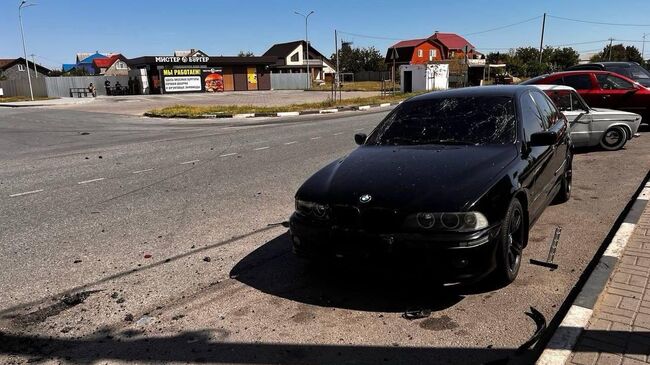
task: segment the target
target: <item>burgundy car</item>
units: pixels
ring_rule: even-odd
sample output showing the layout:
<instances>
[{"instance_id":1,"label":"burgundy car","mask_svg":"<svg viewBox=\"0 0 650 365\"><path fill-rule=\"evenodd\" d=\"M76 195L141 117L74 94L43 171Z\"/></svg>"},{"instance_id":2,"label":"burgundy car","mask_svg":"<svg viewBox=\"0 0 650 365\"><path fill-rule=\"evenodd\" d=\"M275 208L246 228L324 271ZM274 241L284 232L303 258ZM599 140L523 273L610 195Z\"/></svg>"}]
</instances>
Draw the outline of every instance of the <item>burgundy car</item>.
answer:
<instances>
[{"instance_id":1,"label":"burgundy car","mask_svg":"<svg viewBox=\"0 0 650 365\"><path fill-rule=\"evenodd\" d=\"M543 75L522 82L522 84L546 84L565 85L574 88L587 102L589 106L621 110L636 113L642 115L642 123L650 123L650 90L631 79L619 74L606 71L584 70L582 71L569 71Z\"/></svg>"}]
</instances>

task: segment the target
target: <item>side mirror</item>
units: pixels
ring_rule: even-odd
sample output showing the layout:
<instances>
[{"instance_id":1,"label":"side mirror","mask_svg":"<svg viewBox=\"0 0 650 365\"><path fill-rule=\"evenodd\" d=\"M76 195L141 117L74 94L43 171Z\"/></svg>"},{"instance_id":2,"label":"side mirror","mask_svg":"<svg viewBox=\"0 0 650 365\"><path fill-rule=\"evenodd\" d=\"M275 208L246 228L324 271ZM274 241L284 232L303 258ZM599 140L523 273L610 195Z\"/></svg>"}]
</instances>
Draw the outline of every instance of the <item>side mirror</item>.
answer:
<instances>
[{"instance_id":1,"label":"side mirror","mask_svg":"<svg viewBox=\"0 0 650 365\"><path fill-rule=\"evenodd\" d=\"M357 145L363 145L365 142L367 138L367 135L363 133L358 133L354 135L354 139Z\"/></svg>"},{"instance_id":2,"label":"side mirror","mask_svg":"<svg viewBox=\"0 0 650 365\"><path fill-rule=\"evenodd\" d=\"M557 132L553 131L545 131L541 132L533 133L530 137L530 146L534 147L539 146L548 146L552 145L556 142L558 137Z\"/></svg>"}]
</instances>

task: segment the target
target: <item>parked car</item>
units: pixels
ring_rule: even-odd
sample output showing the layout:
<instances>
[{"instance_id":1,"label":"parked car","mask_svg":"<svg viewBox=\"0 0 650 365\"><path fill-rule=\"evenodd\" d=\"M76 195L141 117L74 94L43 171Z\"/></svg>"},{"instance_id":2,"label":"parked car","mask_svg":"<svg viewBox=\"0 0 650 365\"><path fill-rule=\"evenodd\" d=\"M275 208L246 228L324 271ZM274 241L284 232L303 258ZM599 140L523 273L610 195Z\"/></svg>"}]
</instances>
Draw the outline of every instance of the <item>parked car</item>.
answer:
<instances>
[{"instance_id":1,"label":"parked car","mask_svg":"<svg viewBox=\"0 0 650 365\"><path fill-rule=\"evenodd\" d=\"M545 84L564 85L574 88L591 107L615 109L640 114L646 123L650 120L650 90L631 79L618 74L606 71L566 71L536 77L522 82L523 85Z\"/></svg>"},{"instance_id":2,"label":"parked car","mask_svg":"<svg viewBox=\"0 0 650 365\"><path fill-rule=\"evenodd\" d=\"M541 90L545 92L566 117L571 127L571 138L575 147L600 146L607 150L617 150L622 148L629 139L640 136L637 132L642 119L640 115L628 112L599 108L590 108L576 90L568 86L558 85L535 85Z\"/></svg>"},{"instance_id":3,"label":"parked car","mask_svg":"<svg viewBox=\"0 0 650 365\"><path fill-rule=\"evenodd\" d=\"M522 251L527 246L529 229L554 198L561 202L568 200L571 192L572 158L567 120L546 95L536 87L512 85L476 87L434 92L414 97L397 106L369 135L355 134L355 140L360 146L348 155L325 166L304 182L295 195L295 211L289 221L294 251L298 256L309 258L387 256L391 259L406 258L411 266L419 262L446 283L461 283L481 279L491 272L497 280L507 284L515 279L521 265Z\"/></svg>"},{"instance_id":4,"label":"parked car","mask_svg":"<svg viewBox=\"0 0 650 365\"><path fill-rule=\"evenodd\" d=\"M598 70L614 72L634 80L644 86L650 87L650 72L635 62L599 62L595 63L581 64L567 68L567 71L580 70Z\"/></svg>"}]
</instances>

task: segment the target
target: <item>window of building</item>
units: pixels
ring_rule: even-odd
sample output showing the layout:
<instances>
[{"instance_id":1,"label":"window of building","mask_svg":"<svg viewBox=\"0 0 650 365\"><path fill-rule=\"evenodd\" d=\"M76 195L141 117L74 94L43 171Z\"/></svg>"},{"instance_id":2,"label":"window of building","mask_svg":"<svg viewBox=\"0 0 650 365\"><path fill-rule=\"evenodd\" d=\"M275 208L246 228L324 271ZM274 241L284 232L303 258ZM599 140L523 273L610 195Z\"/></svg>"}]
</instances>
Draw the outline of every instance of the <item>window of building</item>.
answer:
<instances>
[{"instance_id":1,"label":"window of building","mask_svg":"<svg viewBox=\"0 0 650 365\"><path fill-rule=\"evenodd\" d=\"M423 55L423 51L422 49L418 49L417 55L418 57L422 57Z\"/></svg>"},{"instance_id":2,"label":"window of building","mask_svg":"<svg viewBox=\"0 0 650 365\"><path fill-rule=\"evenodd\" d=\"M18 64L18 71L25 71L25 66L22 64Z\"/></svg>"},{"instance_id":3,"label":"window of building","mask_svg":"<svg viewBox=\"0 0 650 365\"><path fill-rule=\"evenodd\" d=\"M122 70L127 68L125 63L123 62L117 62L116 67L116 69L118 69Z\"/></svg>"},{"instance_id":4,"label":"window of building","mask_svg":"<svg viewBox=\"0 0 650 365\"><path fill-rule=\"evenodd\" d=\"M291 56L290 60L293 62L298 62L299 60L299 53L297 52L292 55Z\"/></svg>"}]
</instances>

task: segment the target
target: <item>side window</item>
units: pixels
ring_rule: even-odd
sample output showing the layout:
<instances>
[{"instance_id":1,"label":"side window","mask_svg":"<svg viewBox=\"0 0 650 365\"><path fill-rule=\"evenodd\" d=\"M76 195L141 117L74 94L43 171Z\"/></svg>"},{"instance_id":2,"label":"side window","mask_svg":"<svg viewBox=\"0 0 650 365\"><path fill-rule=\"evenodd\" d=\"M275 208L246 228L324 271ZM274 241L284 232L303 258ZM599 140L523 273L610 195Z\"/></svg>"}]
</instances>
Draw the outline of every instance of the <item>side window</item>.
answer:
<instances>
[{"instance_id":1,"label":"side window","mask_svg":"<svg viewBox=\"0 0 650 365\"><path fill-rule=\"evenodd\" d=\"M569 86L577 90L592 89L591 79L589 74L583 74L579 75L563 76L563 85Z\"/></svg>"},{"instance_id":2,"label":"side window","mask_svg":"<svg viewBox=\"0 0 650 365\"><path fill-rule=\"evenodd\" d=\"M631 76L630 69L629 67L611 67L607 68L607 70L612 72L617 73L624 76L629 77Z\"/></svg>"},{"instance_id":3,"label":"side window","mask_svg":"<svg viewBox=\"0 0 650 365\"><path fill-rule=\"evenodd\" d=\"M570 90L545 90L546 93L560 111L571 111L575 110L572 100L572 96Z\"/></svg>"},{"instance_id":4,"label":"side window","mask_svg":"<svg viewBox=\"0 0 650 365\"><path fill-rule=\"evenodd\" d=\"M540 132L545 130L539 111L530 93L522 95L520 102L521 102L523 119L522 124L524 131L524 136L526 141L530 141L530 136L534 133Z\"/></svg>"},{"instance_id":5,"label":"side window","mask_svg":"<svg viewBox=\"0 0 650 365\"><path fill-rule=\"evenodd\" d=\"M546 128L554 124L557 118L557 112L555 108L544 94L540 92L533 92L532 94L533 98L539 109L543 121Z\"/></svg>"},{"instance_id":6,"label":"side window","mask_svg":"<svg viewBox=\"0 0 650 365\"><path fill-rule=\"evenodd\" d=\"M299 60L299 56L298 52L297 52L293 54L290 59L293 62L297 62Z\"/></svg>"},{"instance_id":7,"label":"side window","mask_svg":"<svg viewBox=\"0 0 650 365\"><path fill-rule=\"evenodd\" d=\"M626 90L633 89L634 85L630 82L627 81L619 77L613 75L607 74L597 74L596 77L599 84L602 89L609 90Z\"/></svg>"},{"instance_id":8,"label":"side window","mask_svg":"<svg viewBox=\"0 0 650 365\"><path fill-rule=\"evenodd\" d=\"M418 57L422 57L423 55L423 51L422 49L418 49L417 54Z\"/></svg>"}]
</instances>

